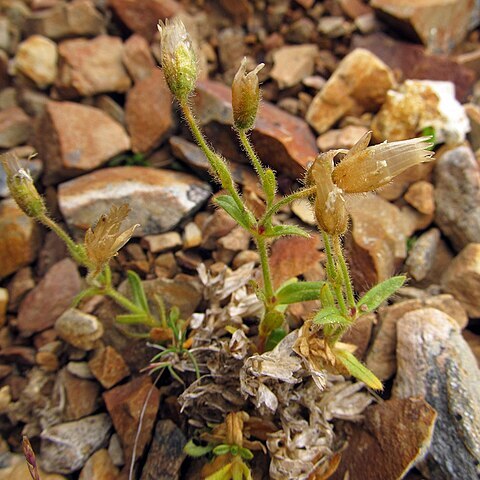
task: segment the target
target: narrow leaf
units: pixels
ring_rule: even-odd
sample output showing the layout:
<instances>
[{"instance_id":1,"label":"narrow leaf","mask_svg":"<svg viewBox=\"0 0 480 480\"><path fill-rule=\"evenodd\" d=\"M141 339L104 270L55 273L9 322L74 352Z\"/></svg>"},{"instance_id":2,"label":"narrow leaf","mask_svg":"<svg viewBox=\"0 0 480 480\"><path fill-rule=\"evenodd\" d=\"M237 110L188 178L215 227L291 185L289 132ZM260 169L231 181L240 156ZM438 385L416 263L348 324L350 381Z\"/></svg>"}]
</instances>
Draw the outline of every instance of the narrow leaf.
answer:
<instances>
[{"instance_id":1,"label":"narrow leaf","mask_svg":"<svg viewBox=\"0 0 480 480\"><path fill-rule=\"evenodd\" d=\"M294 225L277 225L270 228L265 232L265 236L270 237L288 236L291 235L299 236L309 238L310 234L306 231L299 227Z\"/></svg>"},{"instance_id":2,"label":"narrow leaf","mask_svg":"<svg viewBox=\"0 0 480 480\"><path fill-rule=\"evenodd\" d=\"M193 442L193 440L189 440L185 446L184 447L184 452L188 455L192 457L200 457L205 455L211 451L213 447L211 445L203 446L198 445Z\"/></svg>"},{"instance_id":3,"label":"narrow leaf","mask_svg":"<svg viewBox=\"0 0 480 480\"><path fill-rule=\"evenodd\" d=\"M290 283L279 288L275 294L278 304L288 304L319 299L321 290L325 282L302 282Z\"/></svg>"},{"instance_id":4,"label":"narrow leaf","mask_svg":"<svg viewBox=\"0 0 480 480\"><path fill-rule=\"evenodd\" d=\"M282 328L277 328L272 331L269 335L265 344L265 351L269 351L273 350L276 346L286 335L286 331Z\"/></svg>"},{"instance_id":5,"label":"narrow leaf","mask_svg":"<svg viewBox=\"0 0 480 480\"><path fill-rule=\"evenodd\" d=\"M336 357L346 368L351 375L367 385L369 387L375 390L383 390L383 386L380 380L364 365L351 353L345 350L333 350Z\"/></svg>"},{"instance_id":6,"label":"narrow leaf","mask_svg":"<svg viewBox=\"0 0 480 480\"><path fill-rule=\"evenodd\" d=\"M221 445L217 445L213 450L212 453L218 456L223 455L224 455L230 452L230 445L224 444L219 444Z\"/></svg>"},{"instance_id":7,"label":"narrow leaf","mask_svg":"<svg viewBox=\"0 0 480 480\"><path fill-rule=\"evenodd\" d=\"M274 172L270 169L265 170L264 181L264 188L266 195L266 197L269 203L273 202L277 188L277 184Z\"/></svg>"},{"instance_id":8,"label":"narrow leaf","mask_svg":"<svg viewBox=\"0 0 480 480\"><path fill-rule=\"evenodd\" d=\"M406 280L406 277L402 275L393 277L382 282L372 288L357 302L357 307L360 312L366 313L374 311L380 305L392 295L400 288L402 287Z\"/></svg>"},{"instance_id":9,"label":"narrow leaf","mask_svg":"<svg viewBox=\"0 0 480 480\"><path fill-rule=\"evenodd\" d=\"M246 212L241 210L238 206L233 198L229 195L221 195L215 198L215 202L229 214L239 225L248 230L250 229L250 224L248 216Z\"/></svg>"},{"instance_id":10,"label":"narrow leaf","mask_svg":"<svg viewBox=\"0 0 480 480\"><path fill-rule=\"evenodd\" d=\"M115 320L119 323L124 324L146 324L148 323L148 319L147 314L139 313L141 314L125 314L117 315Z\"/></svg>"},{"instance_id":11,"label":"narrow leaf","mask_svg":"<svg viewBox=\"0 0 480 480\"><path fill-rule=\"evenodd\" d=\"M322 305L322 307L330 307L335 305L335 300L329 284L328 283L324 283L323 288L322 286L320 294L320 298Z\"/></svg>"},{"instance_id":12,"label":"narrow leaf","mask_svg":"<svg viewBox=\"0 0 480 480\"><path fill-rule=\"evenodd\" d=\"M128 281L131 289L133 302L143 310L147 313L150 313L148 303L144 289L140 278L136 272L129 270L127 274Z\"/></svg>"},{"instance_id":13,"label":"narrow leaf","mask_svg":"<svg viewBox=\"0 0 480 480\"><path fill-rule=\"evenodd\" d=\"M313 317L313 322L318 325L329 325L333 324L338 325L343 325L347 326L351 324L349 320L343 316L337 308L333 306L328 306L330 307L323 308Z\"/></svg>"}]
</instances>

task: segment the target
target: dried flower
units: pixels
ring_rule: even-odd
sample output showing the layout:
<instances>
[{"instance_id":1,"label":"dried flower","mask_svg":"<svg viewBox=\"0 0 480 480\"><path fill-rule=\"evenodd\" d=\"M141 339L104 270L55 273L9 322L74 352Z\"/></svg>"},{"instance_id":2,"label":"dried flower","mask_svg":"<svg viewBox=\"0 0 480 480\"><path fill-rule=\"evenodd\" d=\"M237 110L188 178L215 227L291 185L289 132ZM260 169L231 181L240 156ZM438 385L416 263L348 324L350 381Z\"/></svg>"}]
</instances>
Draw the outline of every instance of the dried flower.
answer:
<instances>
[{"instance_id":1,"label":"dried flower","mask_svg":"<svg viewBox=\"0 0 480 480\"><path fill-rule=\"evenodd\" d=\"M33 480L40 480L40 477L37 465L35 454L32 447L30 442L27 436L23 436L22 441L22 446L25 458L26 459L29 472Z\"/></svg>"},{"instance_id":2,"label":"dried flower","mask_svg":"<svg viewBox=\"0 0 480 480\"><path fill-rule=\"evenodd\" d=\"M12 153L6 153L0 156L0 161L7 175L7 184L13 198L24 213L30 217L37 218L42 215L45 215L46 211L45 203L35 187L31 176L28 170L21 167L16 155Z\"/></svg>"},{"instance_id":3,"label":"dried flower","mask_svg":"<svg viewBox=\"0 0 480 480\"><path fill-rule=\"evenodd\" d=\"M259 80L257 75L260 70L264 67L264 63L259 64L255 69L246 74L246 69L247 59L244 57L238 70L234 78L232 86L232 98L233 116L235 127L240 130L249 130L253 128L259 104L260 98Z\"/></svg>"},{"instance_id":4,"label":"dried flower","mask_svg":"<svg viewBox=\"0 0 480 480\"><path fill-rule=\"evenodd\" d=\"M130 212L128 204L124 204L119 207L112 206L108 214L102 215L93 229L89 228L86 233L84 244L87 255L92 267L93 275L100 273L111 258L116 255L121 248L126 244L131 237L134 231L139 225L137 224L120 233L119 232L121 224Z\"/></svg>"},{"instance_id":5,"label":"dried flower","mask_svg":"<svg viewBox=\"0 0 480 480\"><path fill-rule=\"evenodd\" d=\"M385 142L368 148L371 137L371 132L367 132L350 150L333 170L333 182L340 188L348 193L357 193L375 190L386 184L402 172L415 165L432 160L433 153L427 149L431 147L430 137L423 137L389 143Z\"/></svg>"},{"instance_id":6,"label":"dried flower","mask_svg":"<svg viewBox=\"0 0 480 480\"><path fill-rule=\"evenodd\" d=\"M160 21L158 25L158 29L161 35L161 62L164 74L168 85L172 93L181 103L186 101L195 87L197 76L197 68L195 55L191 40L184 25L180 19L176 18L171 21L167 19L164 23Z\"/></svg>"}]
</instances>

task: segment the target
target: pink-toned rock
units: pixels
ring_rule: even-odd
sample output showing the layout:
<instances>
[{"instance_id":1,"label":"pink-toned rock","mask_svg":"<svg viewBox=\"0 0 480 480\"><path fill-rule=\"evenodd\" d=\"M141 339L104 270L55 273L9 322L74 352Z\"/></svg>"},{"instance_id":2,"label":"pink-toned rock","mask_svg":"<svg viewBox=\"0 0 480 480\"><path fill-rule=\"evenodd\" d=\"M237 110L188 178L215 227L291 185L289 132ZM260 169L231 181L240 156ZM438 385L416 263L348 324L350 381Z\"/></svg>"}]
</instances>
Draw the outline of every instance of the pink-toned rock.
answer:
<instances>
[{"instance_id":1,"label":"pink-toned rock","mask_svg":"<svg viewBox=\"0 0 480 480\"><path fill-rule=\"evenodd\" d=\"M12 106L0 111L0 148L11 148L26 143L32 134L33 130L33 126L31 118L20 108L15 106Z\"/></svg>"},{"instance_id":2,"label":"pink-toned rock","mask_svg":"<svg viewBox=\"0 0 480 480\"><path fill-rule=\"evenodd\" d=\"M140 2L137 0L108 0L107 4L112 8L114 12L130 30L143 36L150 41L153 37L157 30L157 24L159 20L163 21L167 18L171 17L180 12L181 8L180 4L174 0L143 0Z\"/></svg>"},{"instance_id":3,"label":"pink-toned rock","mask_svg":"<svg viewBox=\"0 0 480 480\"><path fill-rule=\"evenodd\" d=\"M58 317L69 308L74 297L81 291L82 287L81 279L75 263L69 259L64 259L52 266L45 276L35 288L29 292L22 302L19 309L18 316L18 328L22 334L26 336L44 330L53 326Z\"/></svg>"},{"instance_id":4,"label":"pink-toned rock","mask_svg":"<svg viewBox=\"0 0 480 480\"><path fill-rule=\"evenodd\" d=\"M119 470L114 464L107 450L106 449L102 449L95 452L87 461L80 473L79 480L117 480L119 478Z\"/></svg>"},{"instance_id":5,"label":"pink-toned rock","mask_svg":"<svg viewBox=\"0 0 480 480\"><path fill-rule=\"evenodd\" d=\"M125 111L125 117L127 128L131 136L132 148L133 152L141 152L143 153L151 151L161 143L172 129L174 122L172 114L172 97L167 85L162 71L155 67L148 76L142 80L138 81L135 85L129 92L127 96Z\"/></svg>"},{"instance_id":6,"label":"pink-toned rock","mask_svg":"<svg viewBox=\"0 0 480 480\"><path fill-rule=\"evenodd\" d=\"M435 210L434 189L433 185L431 183L424 181L418 181L410 186L406 193L405 192L404 198L406 201L420 212L428 215L433 214Z\"/></svg>"},{"instance_id":7,"label":"pink-toned rock","mask_svg":"<svg viewBox=\"0 0 480 480\"><path fill-rule=\"evenodd\" d=\"M294 178L303 176L307 165L314 160L318 152L315 143L315 139L308 126L304 121L264 101L260 107L255 126L250 137L259 155L263 161L279 171ZM194 98L196 113L200 122L205 128L207 135L218 149L233 161L245 161L245 156L238 146L237 138L230 128L233 122L231 102L231 89L220 83L206 80L198 82L197 89L197 94Z\"/></svg>"},{"instance_id":8,"label":"pink-toned rock","mask_svg":"<svg viewBox=\"0 0 480 480\"><path fill-rule=\"evenodd\" d=\"M24 214L12 199L7 199L0 202L0 278L3 278L13 273L32 262L36 257L40 244L40 229L35 221Z\"/></svg>"},{"instance_id":9,"label":"pink-toned rock","mask_svg":"<svg viewBox=\"0 0 480 480\"><path fill-rule=\"evenodd\" d=\"M98 351L88 363L91 371L104 388L108 389L115 385L130 374L130 370L124 361L122 356L113 348L108 346Z\"/></svg>"},{"instance_id":10,"label":"pink-toned rock","mask_svg":"<svg viewBox=\"0 0 480 480\"><path fill-rule=\"evenodd\" d=\"M45 161L45 174L43 178L44 183L49 184L67 178L87 172L98 167L114 156L130 148L130 140L124 128L99 109L70 102L51 102L47 103L44 114L37 124L35 145L40 155Z\"/></svg>"},{"instance_id":11,"label":"pink-toned rock","mask_svg":"<svg viewBox=\"0 0 480 480\"><path fill-rule=\"evenodd\" d=\"M58 76L55 86L63 98L70 98L81 96L90 96L105 92L126 92L132 83L122 63L123 43L119 37L101 35L91 40L85 39L74 39L61 42L58 49L60 61Z\"/></svg>"},{"instance_id":12,"label":"pink-toned rock","mask_svg":"<svg viewBox=\"0 0 480 480\"><path fill-rule=\"evenodd\" d=\"M155 66L155 63L148 43L143 36L136 34L132 34L124 44L123 55L123 62L129 74L135 82L142 80L150 76Z\"/></svg>"},{"instance_id":13,"label":"pink-toned rock","mask_svg":"<svg viewBox=\"0 0 480 480\"><path fill-rule=\"evenodd\" d=\"M362 0L339 0L340 6L346 15L352 19L355 19L364 15L369 15L372 11L371 7L363 2Z\"/></svg>"},{"instance_id":14,"label":"pink-toned rock","mask_svg":"<svg viewBox=\"0 0 480 480\"><path fill-rule=\"evenodd\" d=\"M350 125L341 129L332 129L319 136L317 139L317 145L321 151L325 152L331 149L351 149L368 130L367 127Z\"/></svg>"}]
</instances>

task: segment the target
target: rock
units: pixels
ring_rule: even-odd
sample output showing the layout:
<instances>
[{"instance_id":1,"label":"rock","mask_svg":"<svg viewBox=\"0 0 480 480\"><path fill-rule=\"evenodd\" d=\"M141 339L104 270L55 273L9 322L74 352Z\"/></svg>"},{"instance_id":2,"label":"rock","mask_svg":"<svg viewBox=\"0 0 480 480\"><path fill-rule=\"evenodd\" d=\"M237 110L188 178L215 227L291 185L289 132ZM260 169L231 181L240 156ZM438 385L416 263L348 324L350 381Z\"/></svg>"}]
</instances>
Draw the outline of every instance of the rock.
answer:
<instances>
[{"instance_id":1,"label":"rock","mask_svg":"<svg viewBox=\"0 0 480 480\"><path fill-rule=\"evenodd\" d=\"M64 242L52 231L46 233L42 247L39 253L36 268L37 275L44 276L49 269L56 263L65 258L69 257L68 249Z\"/></svg>"},{"instance_id":2,"label":"rock","mask_svg":"<svg viewBox=\"0 0 480 480\"><path fill-rule=\"evenodd\" d=\"M479 473L480 443L480 373L476 360L455 323L449 316L435 309L424 309L408 313L401 318L397 326L398 339L397 348L398 370L393 389L394 398L423 397L437 412L437 420L431 444L423 464L418 466L427 478L450 479L469 479L477 478Z\"/></svg>"},{"instance_id":3,"label":"rock","mask_svg":"<svg viewBox=\"0 0 480 480\"><path fill-rule=\"evenodd\" d=\"M31 13L26 20L26 24L25 28L29 33L42 35L52 39L59 39L67 37L84 36L95 36L104 33L105 28L103 16L95 7L94 1L88 0L74 0L70 2L61 2L52 8L36 11Z\"/></svg>"},{"instance_id":4,"label":"rock","mask_svg":"<svg viewBox=\"0 0 480 480\"><path fill-rule=\"evenodd\" d=\"M415 137L427 127L432 127L435 132L435 139L438 143L457 144L465 140L466 134L470 129L469 122L463 108L455 98L455 88L453 82L444 82L425 80L407 80L396 90L389 90L385 102L373 120L372 125L373 136L378 142L386 140L391 141L403 140Z\"/></svg>"},{"instance_id":5,"label":"rock","mask_svg":"<svg viewBox=\"0 0 480 480\"><path fill-rule=\"evenodd\" d=\"M99 170L62 184L59 187L58 200L60 209L70 228L80 235L89 226L95 224L99 217L110 209L111 205L127 203L131 209L128 219L122 225L123 229L137 223L141 225L134 233L138 236L154 234L173 229L182 219L196 211L210 196L210 186L188 174L173 171L143 167L116 167Z\"/></svg>"},{"instance_id":6,"label":"rock","mask_svg":"<svg viewBox=\"0 0 480 480\"><path fill-rule=\"evenodd\" d=\"M302 45L281 47L273 53L273 58L274 66L269 75L277 82L280 89L283 89L297 85L305 78L314 73L315 59L318 54L318 49L317 45L311 44L306 44Z\"/></svg>"},{"instance_id":7,"label":"rock","mask_svg":"<svg viewBox=\"0 0 480 480\"><path fill-rule=\"evenodd\" d=\"M255 251L249 250L245 250L247 251L240 252L235 256L232 262L232 265L234 269L240 268L241 266L246 264L252 262L257 266L260 262L259 254Z\"/></svg>"},{"instance_id":8,"label":"rock","mask_svg":"<svg viewBox=\"0 0 480 480\"><path fill-rule=\"evenodd\" d=\"M184 227L183 238L183 248L185 249L194 248L202 244L202 233L200 229L195 222L190 222Z\"/></svg>"},{"instance_id":9,"label":"rock","mask_svg":"<svg viewBox=\"0 0 480 480\"><path fill-rule=\"evenodd\" d=\"M163 21L167 18L171 17L180 12L181 8L179 4L174 0L144 0L141 2L134 0L108 0L107 4L112 8L114 12L127 27L134 32L143 36L150 42L157 30L157 24L159 20Z\"/></svg>"},{"instance_id":10,"label":"rock","mask_svg":"<svg viewBox=\"0 0 480 480\"><path fill-rule=\"evenodd\" d=\"M16 311L20 302L23 298L29 291L35 287L35 282L33 276L32 269L29 267L24 267L19 270L13 277L8 284L9 306L9 311Z\"/></svg>"},{"instance_id":11,"label":"rock","mask_svg":"<svg viewBox=\"0 0 480 480\"><path fill-rule=\"evenodd\" d=\"M141 430L136 447L136 458L138 459L143 453L152 436L153 425L158 411L160 397L158 389L153 385L150 376L143 376L133 380L126 384L114 388L103 394L107 410L111 417L116 431L120 438L124 450L126 463L128 466L133 454L134 443L138 428L140 415L146 400L147 404L144 413Z\"/></svg>"},{"instance_id":12,"label":"rock","mask_svg":"<svg viewBox=\"0 0 480 480\"><path fill-rule=\"evenodd\" d=\"M23 454L5 455L7 457L2 463L2 468L0 468L0 480L31 480L31 476L29 472L27 463ZM41 467L41 462L39 458L37 458L37 462L40 466L39 473L41 480L68 480L63 475L55 474L47 474Z\"/></svg>"},{"instance_id":13,"label":"rock","mask_svg":"<svg viewBox=\"0 0 480 480\"><path fill-rule=\"evenodd\" d=\"M480 243L480 168L472 151L467 146L461 146L446 152L437 160L434 173L435 182L435 198L436 206L435 221L444 235L448 237L455 249L459 251L469 243Z\"/></svg>"},{"instance_id":14,"label":"rock","mask_svg":"<svg viewBox=\"0 0 480 480\"><path fill-rule=\"evenodd\" d=\"M289 26L288 30L285 35L285 39L290 43L299 44L307 44L311 42L315 38L316 26L314 22L309 18L305 17L301 17Z\"/></svg>"},{"instance_id":15,"label":"rock","mask_svg":"<svg viewBox=\"0 0 480 480\"><path fill-rule=\"evenodd\" d=\"M158 68L154 68L148 77L137 82L133 88L128 92L125 109L125 119L128 130L131 136L132 146L132 151L145 153L150 151L161 144L173 127L174 123L172 112L172 97L167 85L162 71Z\"/></svg>"},{"instance_id":16,"label":"rock","mask_svg":"<svg viewBox=\"0 0 480 480\"><path fill-rule=\"evenodd\" d=\"M369 480L402 479L416 462L422 459L431 442L437 415L434 409L424 400L420 398L407 398L403 399L391 399L379 404L369 407L365 413L364 425L355 426L353 434L349 438L347 448L342 452L340 464L330 479L339 480L346 478L350 480L363 480L367 471Z\"/></svg>"},{"instance_id":17,"label":"rock","mask_svg":"<svg viewBox=\"0 0 480 480\"><path fill-rule=\"evenodd\" d=\"M475 334L468 330L466 330L461 333L467 342L470 348L475 356L477 361L477 364L480 368L480 335Z\"/></svg>"},{"instance_id":18,"label":"rock","mask_svg":"<svg viewBox=\"0 0 480 480\"><path fill-rule=\"evenodd\" d=\"M243 58L246 54L245 39L245 33L242 27L236 26L223 28L217 35L218 48L218 58L222 71L225 72L223 76L226 84L231 84Z\"/></svg>"},{"instance_id":19,"label":"rock","mask_svg":"<svg viewBox=\"0 0 480 480\"><path fill-rule=\"evenodd\" d=\"M316 143L320 150L323 152L333 149L351 149L364 134L368 132L367 127L350 125L341 129L332 129L319 136Z\"/></svg>"},{"instance_id":20,"label":"rock","mask_svg":"<svg viewBox=\"0 0 480 480\"><path fill-rule=\"evenodd\" d=\"M106 113L114 120L121 125L125 127L125 115L123 107L118 103L114 99L108 95L101 95L95 98L95 106Z\"/></svg>"},{"instance_id":21,"label":"rock","mask_svg":"<svg viewBox=\"0 0 480 480\"><path fill-rule=\"evenodd\" d=\"M460 301L466 310L470 317L480 318L480 298L479 294L480 288L480 243L471 243L466 246L450 263L441 278L441 283L444 290L452 295Z\"/></svg>"},{"instance_id":22,"label":"rock","mask_svg":"<svg viewBox=\"0 0 480 480\"><path fill-rule=\"evenodd\" d=\"M168 420L160 420L156 425L153 438L141 476L139 480L169 480L178 479L180 475L180 469L184 460L186 455L183 449L187 441L183 433L172 421Z\"/></svg>"},{"instance_id":23,"label":"rock","mask_svg":"<svg viewBox=\"0 0 480 480\"><path fill-rule=\"evenodd\" d=\"M150 76L155 68L155 63L148 43L142 35L133 34L128 38L124 44L123 53L123 62L127 70L134 82L140 81Z\"/></svg>"},{"instance_id":24,"label":"rock","mask_svg":"<svg viewBox=\"0 0 480 480\"><path fill-rule=\"evenodd\" d=\"M403 198L411 205L421 213L428 215L433 214L435 210L434 189L433 185L426 181L418 181L411 185L408 189Z\"/></svg>"},{"instance_id":25,"label":"rock","mask_svg":"<svg viewBox=\"0 0 480 480\"><path fill-rule=\"evenodd\" d=\"M477 151L480 147L480 107L472 103L463 106L466 113L468 117L471 129L468 135L468 139L472 147L473 151Z\"/></svg>"},{"instance_id":26,"label":"rock","mask_svg":"<svg viewBox=\"0 0 480 480\"><path fill-rule=\"evenodd\" d=\"M55 322L55 328L60 338L77 348L88 351L93 349L98 345L98 340L102 337L104 329L102 325L95 316L83 312L74 308L70 308L63 313Z\"/></svg>"},{"instance_id":27,"label":"rock","mask_svg":"<svg viewBox=\"0 0 480 480\"><path fill-rule=\"evenodd\" d=\"M352 19L357 19L357 18L371 13L372 11L371 7L362 2L362 0L339 0L340 7L347 16Z\"/></svg>"},{"instance_id":28,"label":"rock","mask_svg":"<svg viewBox=\"0 0 480 480\"><path fill-rule=\"evenodd\" d=\"M424 45L433 51L447 54L466 37L470 24L475 7L475 2L471 0L458 0L453 3L449 0L426 1L404 0L400 2L393 0L371 0L370 5L376 9L382 20L386 21L392 26L411 36L416 40L420 39Z\"/></svg>"},{"instance_id":29,"label":"rock","mask_svg":"<svg viewBox=\"0 0 480 480\"><path fill-rule=\"evenodd\" d=\"M0 256L0 278L3 278L17 271L30 263L36 258L38 250L40 246L40 229L34 220L26 216L20 209L12 199L0 200L0 250L2 253Z\"/></svg>"},{"instance_id":30,"label":"rock","mask_svg":"<svg viewBox=\"0 0 480 480\"><path fill-rule=\"evenodd\" d=\"M113 462L115 466L120 467L124 465L124 456L122 448L119 437L115 432L111 437L108 447L108 451L109 455Z\"/></svg>"},{"instance_id":31,"label":"rock","mask_svg":"<svg viewBox=\"0 0 480 480\"><path fill-rule=\"evenodd\" d=\"M35 363L44 370L48 372L54 372L58 370L59 366L59 360L56 354L50 351L38 351L35 357ZM91 413L93 412L88 412Z\"/></svg>"},{"instance_id":32,"label":"rock","mask_svg":"<svg viewBox=\"0 0 480 480\"><path fill-rule=\"evenodd\" d=\"M311 203L306 199L298 199L293 201L291 205L291 209L294 214L303 222L311 226L316 226L316 219L312 207Z\"/></svg>"},{"instance_id":33,"label":"rock","mask_svg":"<svg viewBox=\"0 0 480 480\"><path fill-rule=\"evenodd\" d=\"M91 371L89 366L87 362L81 361L80 362L76 361L70 361L66 366L67 371L73 375L79 378L84 379L91 379L95 378Z\"/></svg>"},{"instance_id":34,"label":"rock","mask_svg":"<svg viewBox=\"0 0 480 480\"><path fill-rule=\"evenodd\" d=\"M88 364L89 368L97 380L101 383L104 388L109 389L118 383L130 374L130 371L122 357L115 349L110 346L108 346L97 351L93 357L89 360Z\"/></svg>"},{"instance_id":35,"label":"rock","mask_svg":"<svg viewBox=\"0 0 480 480\"><path fill-rule=\"evenodd\" d=\"M251 135L252 142L260 158L279 171L294 178L303 177L306 166L315 159L317 152L315 144L315 139L304 121L285 112L269 103L264 101L261 105L258 113L255 127ZM231 90L221 83L205 80L197 83L197 94L194 98L196 114L208 137L215 140L214 144L229 160L245 162L245 158L231 129L233 120L231 102Z\"/></svg>"},{"instance_id":36,"label":"rock","mask_svg":"<svg viewBox=\"0 0 480 480\"><path fill-rule=\"evenodd\" d=\"M392 71L375 55L364 49L356 49L343 59L324 87L314 98L307 112L306 120L317 132L322 133L326 131L345 115L359 116L365 112L374 111L383 104L386 98L387 91L393 87L394 79Z\"/></svg>"},{"instance_id":37,"label":"rock","mask_svg":"<svg viewBox=\"0 0 480 480\"><path fill-rule=\"evenodd\" d=\"M34 81L39 88L45 88L54 82L57 74L57 62L58 56L57 47L55 43L47 38L40 35L32 35L19 45L14 60L15 71L21 73Z\"/></svg>"},{"instance_id":38,"label":"rock","mask_svg":"<svg viewBox=\"0 0 480 480\"><path fill-rule=\"evenodd\" d=\"M119 477L119 472L117 468L113 463L106 449L102 449L95 452L87 461L79 475L79 480L117 480Z\"/></svg>"},{"instance_id":39,"label":"rock","mask_svg":"<svg viewBox=\"0 0 480 480\"><path fill-rule=\"evenodd\" d=\"M225 249L237 252L240 251L248 250L250 243L251 238L250 233L243 228L238 226L225 236L221 237L218 241L218 245Z\"/></svg>"},{"instance_id":40,"label":"rock","mask_svg":"<svg viewBox=\"0 0 480 480\"><path fill-rule=\"evenodd\" d=\"M49 427L42 431L41 436L41 456L43 468L48 472L57 472L67 474L77 471L84 466L90 455L106 444L112 423L107 413L102 413L72 422L64 423Z\"/></svg>"},{"instance_id":41,"label":"rock","mask_svg":"<svg viewBox=\"0 0 480 480\"><path fill-rule=\"evenodd\" d=\"M354 353L357 358L363 361L364 358L369 346L371 338L373 325L376 324L376 316L373 314L362 315L362 316L356 320L354 325L342 336L342 342L354 345L356 349Z\"/></svg>"},{"instance_id":42,"label":"rock","mask_svg":"<svg viewBox=\"0 0 480 480\"><path fill-rule=\"evenodd\" d=\"M122 59L123 53L123 43L119 37L101 35L91 40L85 39L78 39L66 40L60 43L58 48L60 63L58 76L55 86L63 98L73 98L79 96L90 96L105 92L125 92L130 88L131 81L123 65Z\"/></svg>"},{"instance_id":43,"label":"rock","mask_svg":"<svg viewBox=\"0 0 480 480\"><path fill-rule=\"evenodd\" d=\"M460 328L464 328L468 322L468 317L464 309L460 303L450 295L438 295L421 300L417 299L400 302L390 306L382 308L378 311L379 325L378 330L368 354L366 361L367 366L383 381L389 380L395 373L397 368L396 357L397 331L397 323L406 313L428 307L437 309L452 317L457 323Z\"/></svg>"},{"instance_id":44,"label":"rock","mask_svg":"<svg viewBox=\"0 0 480 480\"><path fill-rule=\"evenodd\" d=\"M151 235L147 236L142 239L142 243L148 248L150 252L154 253L158 253L177 249L182 246L182 240L178 232L167 232L167 233L155 235Z\"/></svg>"},{"instance_id":45,"label":"rock","mask_svg":"<svg viewBox=\"0 0 480 480\"><path fill-rule=\"evenodd\" d=\"M100 166L114 156L130 148L130 140L124 129L120 125L99 109L70 102L57 102L49 101L46 106L45 112L37 124L35 145L41 157L45 159L45 174L43 178L44 183L49 184L87 172Z\"/></svg>"},{"instance_id":46,"label":"rock","mask_svg":"<svg viewBox=\"0 0 480 480\"><path fill-rule=\"evenodd\" d=\"M0 111L0 148L11 148L26 143L32 134L33 130L32 120L30 118L20 107L13 106Z\"/></svg>"},{"instance_id":47,"label":"rock","mask_svg":"<svg viewBox=\"0 0 480 480\"><path fill-rule=\"evenodd\" d=\"M0 328L4 326L6 321L6 317L7 307L9 299L9 294L7 289L5 288L0 288Z\"/></svg>"},{"instance_id":48,"label":"rock","mask_svg":"<svg viewBox=\"0 0 480 480\"><path fill-rule=\"evenodd\" d=\"M61 315L69 308L74 297L81 291L82 287L81 279L75 263L71 260L67 258L53 265L35 288L29 292L22 302L19 309L18 316L18 329L24 337L54 326L57 319Z\"/></svg>"},{"instance_id":49,"label":"rock","mask_svg":"<svg viewBox=\"0 0 480 480\"><path fill-rule=\"evenodd\" d=\"M0 358L2 361L6 361L14 363L25 366L31 366L35 364L35 350L32 348L24 346L9 345L5 347L0 350Z\"/></svg>"},{"instance_id":50,"label":"rock","mask_svg":"<svg viewBox=\"0 0 480 480\"><path fill-rule=\"evenodd\" d=\"M319 32L327 37L331 39L349 35L355 29L354 25L350 22L346 21L343 16L329 16L327 17L323 17L319 20L318 27Z\"/></svg>"}]
</instances>

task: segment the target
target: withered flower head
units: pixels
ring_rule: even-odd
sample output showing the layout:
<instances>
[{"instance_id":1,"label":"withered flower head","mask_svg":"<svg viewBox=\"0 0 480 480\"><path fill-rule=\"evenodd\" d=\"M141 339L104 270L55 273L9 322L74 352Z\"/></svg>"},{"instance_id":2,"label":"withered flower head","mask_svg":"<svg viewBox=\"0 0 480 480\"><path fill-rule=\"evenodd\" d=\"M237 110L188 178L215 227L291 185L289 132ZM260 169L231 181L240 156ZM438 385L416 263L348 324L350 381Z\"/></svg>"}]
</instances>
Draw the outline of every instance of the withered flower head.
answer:
<instances>
[{"instance_id":1,"label":"withered flower head","mask_svg":"<svg viewBox=\"0 0 480 480\"><path fill-rule=\"evenodd\" d=\"M46 213L45 203L34 185L34 183L29 171L21 166L16 155L12 153L6 153L0 156L0 161L7 175L7 185L11 193L12 197L25 214L31 217L36 218Z\"/></svg>"},{"instance_id":2,"label":"withered flower head","mask_svg":"<svg viewBox=\"0 0 480 480\"><path fill-rule=\"evenodd\" d=\"M159 20L158 27L161 37L161 62L163 70L168 86L175 97L181 102L186 101L195 87L197 76L197 68L195 55L191 40L182 21L175 17L172 21L165 20L165 23Z\"/></svg>"},{"instance_id":3,"label":"withered flower head","mask_svg":"<svg viewBox=\"0 0 480 480\"><path fill-rule=\"evenodd\" d=\"M119 233L120 227L130 211L128 204L124 204L119 207L113 205L108 213L101 216L94 228L89 228L86 233L84 244L88 258L92 265L94 274L100 273L111 258L116 255L121 248L126 244L133 234L135 229L140 225L134 225L123 232Z\"/></svg>"},{"instance_id":4,"label":"withered flower head","mask_svg":"<svg viewBox=\"0 0 480 480\"><path fill-rule=\"evenodd\" d=\"M246 71L247 59L244 57L238 70L234 78L232 86L232 99L233 115L235 126L240 130L249 130L253 128L259 104L260 98L259 80L257 75L260 70L264 67L264 63L259 64L255 69L248 73Z\"/></svg>"},{"instance_id":5,"label":"withered flower head","mask_svg":"<svg viewBox=\"0 0 480 480\"><path fill-rule=\"evenodd\" d=\"M368 148L371 137L371 132L367 132L351 149L333 170L333 180L338 187L348 193L357 193L375 190L388 183L395 177L412 166L432 160L433 152L426 150L431 146L430 137L423 137L389 143L385 142Z\"/></svg>"}]
</instances>

